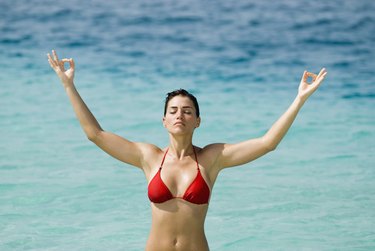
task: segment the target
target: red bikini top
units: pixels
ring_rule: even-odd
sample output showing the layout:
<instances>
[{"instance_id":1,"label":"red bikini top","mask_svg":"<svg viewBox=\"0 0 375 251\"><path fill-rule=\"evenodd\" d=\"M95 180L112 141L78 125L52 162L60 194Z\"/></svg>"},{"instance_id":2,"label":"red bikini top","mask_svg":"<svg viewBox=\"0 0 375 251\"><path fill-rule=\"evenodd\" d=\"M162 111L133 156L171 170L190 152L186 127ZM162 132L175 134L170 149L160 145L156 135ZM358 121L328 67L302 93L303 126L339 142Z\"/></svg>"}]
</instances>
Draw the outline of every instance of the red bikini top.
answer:
<instances>
[{"instance_id":1,"label":"red bikini top","mask_svg":"<svg viewBox=\"0 0 375 251\"><path fill-rule=\"evenodd\" d=\"M167 149L162 160L161 166L156 174L151 181L148 186L148 196L151 202L156 203L162 203L172 199L179 198L194 204L208 204L210 195L210 189L209 187L203 178L200 172L197 156L193 146L193 149L197 166L197 173L196 177L187 189L182 197L173 196L169 189L165 184L161 178L161 172L164 161L168 151Z\"/></svg>"}]
</instances>

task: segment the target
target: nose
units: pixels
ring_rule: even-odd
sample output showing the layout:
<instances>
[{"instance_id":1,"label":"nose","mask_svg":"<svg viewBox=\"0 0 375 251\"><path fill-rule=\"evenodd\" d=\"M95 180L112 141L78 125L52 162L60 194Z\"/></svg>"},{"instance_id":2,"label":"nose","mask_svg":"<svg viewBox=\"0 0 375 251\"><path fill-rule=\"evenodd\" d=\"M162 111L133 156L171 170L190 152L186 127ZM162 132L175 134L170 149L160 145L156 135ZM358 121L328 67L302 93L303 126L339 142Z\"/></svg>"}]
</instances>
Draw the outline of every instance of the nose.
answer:
<instances>
[{"instance_id":1,"label":"nose","mask_svg":"<svg viewBox=\"0 0 375 251\"><path fill-rule=\"evenodd\" d=\"M180 108L177 112L177 118L181 119L183 116L183 112Z\"/></svg>"}]
</instances>

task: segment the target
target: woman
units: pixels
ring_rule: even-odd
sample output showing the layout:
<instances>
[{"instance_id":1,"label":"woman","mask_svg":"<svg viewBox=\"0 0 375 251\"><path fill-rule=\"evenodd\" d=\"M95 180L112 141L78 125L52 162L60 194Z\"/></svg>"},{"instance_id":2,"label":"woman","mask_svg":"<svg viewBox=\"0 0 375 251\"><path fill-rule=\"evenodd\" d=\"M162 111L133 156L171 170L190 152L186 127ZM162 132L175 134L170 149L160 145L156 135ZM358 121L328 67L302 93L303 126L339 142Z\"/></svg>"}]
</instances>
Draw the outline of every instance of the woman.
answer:
<instances>
[{"instance_id":1,"label":"woman","mask_svg":"<svg viewBox=\"0 0 375 251\"><path fill-rule=\"evenodd\" d=\"M169 134L169 146L163 149L151 144L145 143L132 142L112 133L104 131L81 98L74 85L74 59L65 59L59 60L56 52L52 51L53 55L48 54L49 63L60 79L72 104L77 117L88 139L115 158L141 169L144 173L148 182L148 195L151 202L152 216L152 224L149 238L146 245L146 251L167 251L171 250L190 251L205 251L209 250L204 231L204 223L208 207L211 191L219 172L225 168L245 164L275 149L290 127L300 109L309 96L317 89L324 79L327 73L324 67L318 75L305 71L302 77L297 96L285 113L277 120L264 136L234 144L217 143L208 145L202 148L193 145L192 140L194 131L200 124L199 106L194 96L184 90L178 90L168 94L165 105L163 123ZM70 64L70 68L66 70L64 66L65 61ZM312 84L307 83L308 76L312 78Z\"/></svg>"}]
</instances>

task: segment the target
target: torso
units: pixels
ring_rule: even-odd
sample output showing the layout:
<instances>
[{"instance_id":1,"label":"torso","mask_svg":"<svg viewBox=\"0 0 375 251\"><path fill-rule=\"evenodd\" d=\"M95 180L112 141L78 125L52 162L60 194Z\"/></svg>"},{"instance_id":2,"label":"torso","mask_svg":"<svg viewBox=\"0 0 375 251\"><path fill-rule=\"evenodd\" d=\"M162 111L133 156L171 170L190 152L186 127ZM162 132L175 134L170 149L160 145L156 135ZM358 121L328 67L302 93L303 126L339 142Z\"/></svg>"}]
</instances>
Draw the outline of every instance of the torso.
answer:
<instances>
[{"instance_id":1,"label":"torso","mask_svg":"<svg viewBox=\"0 0 375 251\"><path fill-rule=\"evenodd\" d=\"M208 251L209 249L204 230L204 223L208 208L208 203L202 204L197 204L191 203L181 198L174 198L162 203L155 203L151 202L152 218L152 224L149 237L146 246L146 251L173 251ZM189 186L197 176L197 166L194 155L187 156L180 160L167 155L162 168L161 177L163 181L174 197L182 197ZM211 191L217 176L214 172L210 172L210 167L212 160L205 155L203 149L196 148L197 156L200 172ZM149 184L159 170L159 165L162 161L166 149L157 154L158 163L145 170L145 174Z\"/></svg>"},{"instance_id":2,"label":"torso","mask_svg":"<svg viewBox=\"0 0 375 251\"><path fill-rule=\"evenodd\" d=\"M146 246L146 251L194 251L198 250L205 251L209 250L208 244L204 232L204 223L208 207L208 204L200 205L194 205L181 199L175 199L159 204L151 203L152 215L152 224L149 237Z\"/></svg>"}]
</instances>

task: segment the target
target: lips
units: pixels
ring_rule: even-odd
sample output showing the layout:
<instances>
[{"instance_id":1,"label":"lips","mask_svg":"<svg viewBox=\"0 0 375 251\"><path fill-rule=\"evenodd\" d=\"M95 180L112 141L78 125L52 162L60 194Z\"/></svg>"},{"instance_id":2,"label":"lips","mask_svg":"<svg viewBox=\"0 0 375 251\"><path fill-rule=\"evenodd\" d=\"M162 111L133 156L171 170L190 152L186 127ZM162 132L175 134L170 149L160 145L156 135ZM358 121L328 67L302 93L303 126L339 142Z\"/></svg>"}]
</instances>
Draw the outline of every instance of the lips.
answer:
<instances>
[{"instance_id":1,"label":"lips","mask_svg":"<svg viewBox=\"0 0 375 251\"><path fill-rule=\"evenodd\" d=\"M173 124L176 125L180 125L185 126L185 124L181 122L177 122Z\"/></svg>"}]
</instances>

